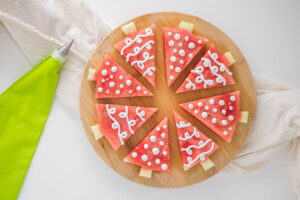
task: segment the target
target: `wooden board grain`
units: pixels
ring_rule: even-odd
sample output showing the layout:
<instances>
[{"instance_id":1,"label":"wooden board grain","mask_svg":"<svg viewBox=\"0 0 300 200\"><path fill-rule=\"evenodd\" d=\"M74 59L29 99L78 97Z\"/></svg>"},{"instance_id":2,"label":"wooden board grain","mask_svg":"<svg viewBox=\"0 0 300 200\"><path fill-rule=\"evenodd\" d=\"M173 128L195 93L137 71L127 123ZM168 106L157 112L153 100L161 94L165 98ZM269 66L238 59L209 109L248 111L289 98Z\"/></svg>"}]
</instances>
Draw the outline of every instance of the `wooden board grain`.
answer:
<instances>
[{"instance_id":1,"label":"wooden board grain","mask_svg":"<svg viewBox=\"0 0 300 200\"><path fill-rule=\"evenodd\" d=\"M177 187L181 187L197 183L210 177L218 172L230 162L241 149L250 131L255 112L255 90L250 70L244 57L238 48L228 36L211 24L197 17L180 13L155 13L143 15L132 20L136 25L138 31L152 24L155 24L156 72L156 87L155 89L132 67L128 64L122 56L112 46L125 37L121 30L122 25L114 30L100 42L90 58L85 70L81 83L80 106L82 122L88 138L98 155L114 170L121 175L132 181L149 186L165 188ZM239 123L237 127L231 143L227 143L220 138L200 122L179 107L180 102L181 103L237 90L241 92L240 110L245 111L249 111L249 120L247 124ZM114 151L105 138L102 138L96 141L89 126L97 124L98 120L95 107L95 103L105 103L158 107L158 112L151 117L118 151ZM163 41L161 29L164 27L172 27L177 28L181 20L195 24L193 33L207 38L208 42L196 57L168 89L165 80L165 76L163 50ZM105 54L109 54L113 58L130 73L154 93L154 97L117 98L111 99L95 99L95 82L87 81L88 68L98 68ZM230 68L233 74L236 84L230 86L194 91L187 93L176 94L175 91L180 84L199 60L211 43L214 43L221 53L230 51L236 61ZM170 173L157 172L153 172L151 179L139 176L140 167L123 161L124 157L132 150L166 114L169 120L170 162L171 169ZM189 121L219 145L219 149L210 157L215 166L205 172L200 164L184 172L180 154L172 112L174 110Z\"/></svg>"}]
</instances>

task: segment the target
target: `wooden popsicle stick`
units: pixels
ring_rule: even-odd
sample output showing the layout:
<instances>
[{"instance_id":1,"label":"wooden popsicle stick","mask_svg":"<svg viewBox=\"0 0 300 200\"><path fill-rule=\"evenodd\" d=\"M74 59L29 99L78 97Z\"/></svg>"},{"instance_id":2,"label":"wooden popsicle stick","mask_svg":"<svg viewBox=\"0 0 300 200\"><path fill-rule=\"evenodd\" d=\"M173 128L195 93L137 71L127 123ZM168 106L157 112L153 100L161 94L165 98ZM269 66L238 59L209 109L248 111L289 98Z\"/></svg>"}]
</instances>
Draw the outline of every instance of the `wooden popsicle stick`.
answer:
<instances>
[{"instance_id":1,"label":"wooden popsicle stick","mask_svg":"<svg viewBox=\"0 0 300 200\"><path fill-rule=\"evenodd\" d=\"M148 170L148 169L141 168L140 171L139 176L149 178L153 177L152 176L152 170ZM122 160L125 162L130 162L125 158Z\"/></svg>"},{"instance_id":2,"label":"wooden popsicle stick","mask_svg":"<svg viewBox=\"0 0 300 200\"><path fill-rule=\"evenodd\" d=\"M223 55L226 56L230 64L231 65L236 62L235 61L235 60L231 53L232 52L227 52Z\"/></svg>"},{"instance_id":3,"label":"wooden popsicle stick","mask_svg":"<svg viewBox=\"0 0 300 200\"><path fill-rule=\"evenodd\" d=\"M97 140L103 137L103 136L99 130L99 124L95 124L97 125L94 125L90 127L96 140Z\"/></svg>"},{"instance_id":4,"label":"wooden popsicle stick","mask_svg":"<svg viewBox=\"0 0 300 200\"><path fill-rule=\"evenodd\" d=\"M152 174L152 170L148 170L148 169L141 168L139 175L140 176L148 178L151 178Z\"/></svg>"},{"instance_id":5,"label":"wooden popsicle stick","mask_svg":"<svg viewBox=\"0 0 300 200\"><path fill-rule=\"evenodd\" d=\"M179 29L180 28L184 29L190 32L192 32L194 28L194 24L189 23L184 21L181 21L179 25Z\"/></svg>"},{"instance_id":6,"label":"wooden popsicle stick","mask_svg":"<svg viewBox=\"0 0 300 200\"><path fill-rule=\"evenodd\" d=\"M241 115L242 115L240 122L241 123L248 123L249 113L248 111L241 111Z\"/></svg>"},{"instance_id":7,"label":"wooden popsicle stick","mask_svg":"<svg viewBox=\"0 0 300 200\"><path fill-rule=\"evenodd\" d=\"M122 30L125 35L129 34L127 33L135 32L136 31L136 27L134 23L135 22L131 22L121 27Z\"/></svg>"},{"instance_id":8,"label":"wooden popsicle stick","mask_svg":"<svg viewBox=\"0 0 300 200\"><path fill-rule=\"evenodd\" d=\"M203 169L206 171L211 168L214 167L214 163L208 158L205 162L201 163L200 163Z\"/></svg>"},{"instance_id":9,"label":"wooden popsicle stick","mask_svg":"<svg viewBox=\"0 0 300 200\"><path fill-rule=\"evenodd\" d=\"M94 80L95 72L96 74L96 69L90 68L89 69L87 80L93 81Z\"/></svg>"},{"instance_id":10,"label":"wooden popsicle stick","mask_svg":"<svg viewBox=\"0 0 300 200\"><path fill-rule=\"evenodd\" d=\"M190 32L192 32L194 28L194 24L189 23L184 21L181 21L179 25L179 29L180 28L184 29Z\"/></svg>"}]
</instances>

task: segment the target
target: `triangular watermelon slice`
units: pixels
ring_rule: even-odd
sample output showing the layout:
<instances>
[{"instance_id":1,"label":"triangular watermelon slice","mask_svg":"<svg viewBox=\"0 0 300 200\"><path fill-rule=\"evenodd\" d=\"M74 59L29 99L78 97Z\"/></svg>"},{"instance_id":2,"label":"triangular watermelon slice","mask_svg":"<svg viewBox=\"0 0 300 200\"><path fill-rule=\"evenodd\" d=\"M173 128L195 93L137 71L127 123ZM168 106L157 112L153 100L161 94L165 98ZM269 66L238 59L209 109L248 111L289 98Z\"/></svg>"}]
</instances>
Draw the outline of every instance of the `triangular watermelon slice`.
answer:
<instances>
[{"instance_id":1,"label":"triangular watermelon slice","mask_svg":"<svg viewBox=\"0 0 300 200\"><path fill-rule=\"evenodd\" d=\"M126 34L126 38L125 38L115 45L115 47L126 60L128 62L154 86L155 86L155 70L156 72L155 63L155 47L154 30L154 26L150 26L142 30L137 32L135 27L133 23L125 25L127 27L133 26L130 31L127 30ZM124 31L124 26L122 30Z\"/></svg>"},{"instance_id":2,"label":"triangular watermelon slice","mask_svg":"<svg viewBox=\"0 0 300 200\"><path fill-rule=\"evenodd\" d=\"M233 64L235 61L230 52L228 52L223 55L220 54L214 45L211 45L205 54L201 59L197 65L192 69L190 73L185 80L178 89L177 93L208 88L224 86L230 85L235 83L234 78L233 80L232 73L228 68L231 64Z\"/></svg>"},{"instance_id":3,"label":"triangular watermelon slice","mask_svg":"<svg viewBox=\"0 0 300 200\"><path fill-rule=\"evenodd\" d=\"M168 126L168 122L167 117L164 117L154 129L127 155L127 157L123 160L142 167L140 175L151 178L151 170L157 171L170 172L170 166L169 162L170 158L169 151Z\"/></svg>"},{"instance_id":4,"label":"triangular watermelon slice","mask_svg":"<svg viewBox=\"0 0 300 200\"><path fill-rule=\"evenodd\" d=\"M205 44L208 40L197 35L191 33L191 30L187 30L183 28L163 28L164 50L164 54L167 84L169 87L178 76L186 67L196 55Z\"/></svg>"},{"instance_id":5,"label":"triangular watermelon slice","mask_svg":"<svg viewBox=\"0 0 300 200\"><path fill-rule=\"evenodd\" d=\"M104 104L96 104L97 113L98 113L99 124L91 127L96 139L98 139L104 136L116 151L121 145L124 145L125 141L129 139L129 137L133 135L139 127L140 127L158 110L155 108L120 105Z\"/></svg>"},{"instance_id":6,"label":"triangular watermelon slice","mask_svg":"<svg viewBox=\"0 0 300 200\"><path fill-rule=\"evenodd\" d=\"M181 116L175 112L173 112L174 118L175 120L178 139L181 155L183 161L184 169L187 170L194 166L198 163L204 164L209 162L209 157L214 151L218 149L218 145L205 135L189 122Z\"/></svg>"},{"instance_id":7,"label":"triangular watermelon slice","mask_svg":"<svg viewBox=\"0 0 300 200\"><path fill-rule=\"evenodd\" d=\"M202 99L181 104L179 105L199 120L216 133L227 142L231 142L232 137L234 133L237 123L242 122L247 123L248 116L248 112L240 112L240 91L232 92L220 95Z\"/></svg>"},{"instance_id":8,"label":"triangular watermelon slice","mask_svg":"<svg viewBox=\"0 0 300 200\"><path fill-rule=\"evenodd\" d=\"M90 80L97 81L96 87L96 91L95 98L106 98L123 97L146 96L153 96L153 94L145 87L132 76L121 67L117 62L113 60L110 56L106 55L104 58L100 67L98 70L93 69L89 69L89 74L88 79Z\"/></svg>"}]
</instances>

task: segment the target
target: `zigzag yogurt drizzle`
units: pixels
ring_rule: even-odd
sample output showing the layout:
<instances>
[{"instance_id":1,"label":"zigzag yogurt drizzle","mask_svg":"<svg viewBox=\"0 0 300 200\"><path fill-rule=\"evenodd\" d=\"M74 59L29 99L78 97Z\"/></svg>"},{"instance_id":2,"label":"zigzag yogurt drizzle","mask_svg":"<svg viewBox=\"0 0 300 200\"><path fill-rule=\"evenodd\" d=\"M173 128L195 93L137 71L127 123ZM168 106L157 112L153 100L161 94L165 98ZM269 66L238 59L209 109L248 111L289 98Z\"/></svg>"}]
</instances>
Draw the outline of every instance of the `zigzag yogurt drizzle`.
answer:
<instances>
[{"instance_id":1,"label":"zigzag yogurt drizzle","mask_svg":"<svg viewBox=\"0 0 300 200\"><path fill-rule=\"evenodd\" d=\"M119 50L119 51L122 56L125 57L126 61L130 63L134 67L136 68L138 72L142 74L149 82L155 85L154 79L156 70L155 65L155 51L154 30L152 25L138 32L129 33L126 38L114 46Z\"/></svg>"},{"instance_id":2,"label":"zigzag yogurt drizzle","mask_svg":"<svg viewBox=\"0 0 300 200\"><path fill-rule=\"evenodd\" d=\"M208 138L195 127L190 123L186 121L186 120L176 113L174 111L174 117L176 122L176 126L179 143L180 148L184 166L187 169L191 167L195 164L199 162L204 162L208 157L211 154L218 148L216 144L210 139Z\"/></svg>"},{"instance_id":3,"label":"zigzag yogurt drizzle","mask_svg":"<svg viewBox=\"0 0 300 200\"><path fill-rule=\"evenodd\" d=\"M142 124L148 120L151 116L157 109L155 108L146 107L128 106L124 105L102 104L98 104L96 105L99 118L99 129L103 136L105 136L108 141L116 151L120 146L124 145L125 141L131 137Z\"/></svg>"},{"instance_id":4,"label":"zigzag yogurt drizzle","mask_svg":"<svg viewBox=\"0 0 300 200\"><path fill-rule=\"evenodd\" d=\"M220 54L214 45L211 45L205 54L194 68L190 73L185 80L178 89L177 93L188 91L197 90L214 87L225 86L235 83L232 76L232 72L230 72L228 68L234 61L230 61L227 56L232 56L229 52L223 55Z\"/></svg>"}]
</instances>

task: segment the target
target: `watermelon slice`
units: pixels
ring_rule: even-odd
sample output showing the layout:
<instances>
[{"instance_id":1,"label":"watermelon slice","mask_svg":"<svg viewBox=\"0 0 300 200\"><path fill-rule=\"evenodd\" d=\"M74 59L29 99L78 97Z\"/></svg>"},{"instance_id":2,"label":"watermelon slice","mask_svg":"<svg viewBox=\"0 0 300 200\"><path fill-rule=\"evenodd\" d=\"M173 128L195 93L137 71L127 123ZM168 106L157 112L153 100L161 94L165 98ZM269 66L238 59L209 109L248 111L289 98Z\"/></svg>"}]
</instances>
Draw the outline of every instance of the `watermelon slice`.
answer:
<instances>
[{"instance_id":1,"label":"watermelon slice","mask_svg":"<svg viewBox=\"0 0 300 200\"><path fill-rule=\"evenodd\" d=\"M198 163L202 163L201 164L205 170L215 165L210 161L209 157L214 151L218 149L218 145L205 135L189 122L175 112L173 112L174 117L176 125L177 134L182 158L183 162L184 169L187 170L194 166Z\"/></svg>"},{"instance_id":2,"label":"watermelon slice","mask_svg":"<svg viewBox=\"0 0 300 200\"><path fill-rule=\"evenodd\" d=\"M205 54L201 59L197 65L192 69L190 73L185 80L178 89L177 92L178 93L189 91L202 89L207 88L217 87L230 85L235 83L231 73L228 67L235 62L235 61L230 52L228 52L223 55L220 54L214 45L211 45Z\"/></svg>"},{"instance_id":3,"label":"watermelon slice","mask_svg":"<svg viewBox=\"0 0 300 200\"><path fill-rule=\"evenodd\" d=\"M140 176L144 176L150 178L152 170L157 171L169 172L170 168L169 159L170 159L169 152L168 126L168 120L165 116L154 129L134 148L127 156L123 161L129 162L133 164L141 166Z\"/></svg>"},{"instance_id":4,"label":"watermelon slice","mask_svg":"<svg viewBox=\"0 0 300 200\"><path fill-rule=\"evenodd\" d=\"M247 123L248 112L240 112L240 91L232 92L220 95L202 99L181 104L179 105L190 113L196 118L206 125L206 126L212 130L228 143L230 143L237 124L240 122Z\"/></svg>"},{"instance_id":5,"label":"watermelon slice","mask_svg":"<svg viewBox=\"0 0 300 200\"><path fill-rule=\"evenodd\" d=\"M106 55L103 60L102 64L98 70L93 69L89 69L88 81L89 80L97 81L96 88L96 93L95 98L106 98L123 97L146 96L153 96L153 94L132 76L121 67L117 62L113 60L110 56Z\"/></svg>"},{"instance_id":6,"label":"watermelon slice","mask_svg":"<svg viewBox=\"0 0 300 200\"><path fill-rule=\"evenodd\" d=\"M155 70L156 72L155 63L155 49L154 30L154 26L150 26L142 30L137 32L134 23L130 23L122 27L123 32L126 34L126 38L125 38L115 45L115 47L126 60L128 62L154 86L155 86Z\"/></svg>"},{"instance_id":7,"label":"watermelon slice","mask_svg":"<svg viewBox=\"0 0 300 200\"><path fill-rule=\"evenodd\" d=\"M121 145L124 145L125 141L129 139L129 137L133 135L139 127L140 127L158 110L155 108L120 105L104 104L96 104L97 113L98 113L99 124L91 127L92 130L96 139L96 140L104 136L116 151Z\"/></svg>"},{"instance_id":8,"label":"watermelon slice","mask_svg":"<svg viewBox=\"0 0 300 200\"><path fill-rule=\"evenodd\" d=\"M182 23L192 26L191 24L185 22L181 22L180 28L163 28L164 49L166 74L167 85L170 86L173 82L178 76L186 67L196 55L205 44L208 40L192 33L192 28L185 28L188 26L183 26Z\"/></svg>"}]
</instances>

